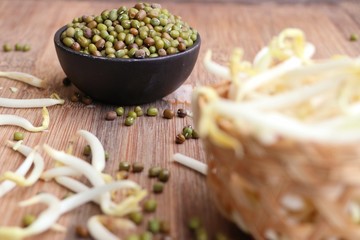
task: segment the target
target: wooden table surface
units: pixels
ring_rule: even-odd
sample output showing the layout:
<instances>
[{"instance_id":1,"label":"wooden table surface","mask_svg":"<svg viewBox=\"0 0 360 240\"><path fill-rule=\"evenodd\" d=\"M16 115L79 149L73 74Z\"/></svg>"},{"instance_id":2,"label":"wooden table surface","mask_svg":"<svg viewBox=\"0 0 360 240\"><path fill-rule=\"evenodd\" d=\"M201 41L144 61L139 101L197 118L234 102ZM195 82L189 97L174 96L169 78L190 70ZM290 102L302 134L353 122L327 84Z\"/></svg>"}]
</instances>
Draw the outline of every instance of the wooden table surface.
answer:
<instances>
[{"instance_id":1,"label":"wooden table surface","mask_svg":"<svg viewBox=\"0 0 360 240\"><path fill-rule=\"evenodd\" d=\"M78 16L85 14L96 14L105 9L116 8L120 5L132 6L134 2L104 1L68 1L0 0L0 44L9 43L27 43L31 45L31 52L0 52L0 71L19 71L29 73L39 77L50 83L48 89L42 90L0 77L0 96L12 98L32 98L47 97L54 91L67 101L63 106L49 107L50 117L50 125L48 130L40 133L25 133L25 144L32 147L46 143L57 149L65 149L70 138L80 129L88 130L97 136L110 156L104 171L115 176L119 162L124 160L142 162L146 169L156 164L170 169L172 175L162 194L153 196L160 204L155 214L148 214L147 218L155 217L171 222L171 239L184 240L194 238L186 226L187 219L193 216L199 217L208 233L210 239L214 239L215 232L223 232L231 239L249 239L234 225L221 216L211 200L211 193L207 190L205 177L195 172L170 161L173 154L179 152L202 161L206 162L204 151L200 140L190 140L180 145L174 144L174 137L186 124L192 124L191 117L166 120L160 117L153 118L143 117L137 120L135 125L130 127L124 126L124 118L119 118L114 121L106 121L104 117L106 113L116 107L95 102L90 107L80 103L74 103L69 100L76 90L74 86L64 87L62 83L65 75L60 66L54 49L53 36L56 30ZM220 80L205 71L202 62L206 50L213 49L213 58L222 63L226 63L233 48L242 47L245 51L245 58L251 60L259 49L283 29L287 27L298 27L304 30L309 41L314 43L317 48L316 57L327 57L337 54L346 54L352 56L358 56L360 52L360 41L350 43L349 36L354 33L360 35L360 1L318 1L314 3L278 3L269 1L251 4L231 2L189 2L185 3L164 1L162 5L188 22L200 32L202 39L202 45L198 61L191 75L186 82L194 87L216 82ZM53 182L38 181L34 186L23 188L19 187L0 199L0 226L19 226L23 215L27 213L38 214L44 207L38 206L19 208L17 205L19 201L29 198L39 192L50 192L62 198L68 191ZM98 206L88 203L60 217L59 223L69 228L65 234L49 231L30 239L76 239L74 228L80 224L85 225L89 217L100 212ZM24 158L6 146L6 141L12 138L14 132L24 130L11 126L0 126L0 151L1 161L0 174L17 168ZM41 109L22 109L0 108L0 114L14 114L25 117L36 125L42 124ZM178 109L183 108L190 109L190 105L182 104L173 105L163 100L141 106L145 109L152 104L162 110L166 108ZM143 187L150 189L154 180L149 180L146 173L131 174L130 178L140 183ZM80 139L75 146L75 154L79 156L86 141ZM45 154L46 168L51 168L54 162ZM10 86L18 88L17 92L9 91ZM137 231L143 231L146 224L142 224Z\"/></svg>"}]
</instances>

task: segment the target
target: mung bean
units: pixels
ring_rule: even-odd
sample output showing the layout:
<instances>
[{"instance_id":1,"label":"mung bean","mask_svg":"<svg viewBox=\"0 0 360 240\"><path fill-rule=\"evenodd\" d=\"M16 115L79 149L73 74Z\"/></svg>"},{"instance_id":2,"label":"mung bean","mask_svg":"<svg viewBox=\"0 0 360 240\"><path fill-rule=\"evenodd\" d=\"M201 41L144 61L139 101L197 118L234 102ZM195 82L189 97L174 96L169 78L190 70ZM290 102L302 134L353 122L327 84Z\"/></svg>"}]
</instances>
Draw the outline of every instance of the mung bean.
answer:
<instances>
[{"instance_id":1,"label":"mung bean","mask_svg":"<svg viewBox=\"0 0 360 240\"><path fill-rule=\"evenodd\" d=\"M137 173L142 172L144 168L144 165L141 163L136 162L132 164L132 172Z\"/></svg>"},{"instance_id":2,"label":"mung bean","mask_svg":"<svg viewBox=\"0 0 360 240\"><path fill-rule=\"evenodd\" d=\"M110 111L106 113L105 119L109 121L115 120L117 116L117 113L114 111Z\"/></svg>"},{"instance_id":3,"label":"mung bean","mask_svg":"<svg viewBox=\"0 0 360 240\"><path fill-rule=\"evenodd\" d=\"M155 107L149 107L147 110L147 114L148 116L152 116L153 117L158 115L158 109Z\"/></svg>"},{"instance_id":4,"label":"mung bean","mask_svg":"<svg viewBox=\"0 0 360 240\"><path fill-rule=\"evenodd\" d=\"M15 141L19 141L24 139L24 133L22 132L15 132L13 136L13 140Z\"/></svg>"},{"instance_id":5,"label":"mung bean","mask_svg":"<svg viewBox=\"0 0 360 240\"><path fill-rule=\"evenodd\" d=\"M140 212L133 212L129 214L129 217L131 221L138 225L140 225L142 223L143 219L143 214Z\"/></svg>"},{"instance_id":6,"label":"mung bean","mask_svg":"<svg viewBox=\"0 0 360 240\"><path fill-rule=\"evenodd\" d=\"M164 188L164 184L161 182L155 182L153 185L153 192L156 193L162 193Z\"/></svg>"},{"instance_id":7,"label":"mung bean","mask_svg":"<svg viewBox=\"0 0 360 240\"><path fill-rule=\"evenodd\" d=\"M3 51L5 52L9 52L13 50L12 46L10 44L6 43L3 45Z\"/></svg>"},{"instance_id":8,"label":"mung bean","mask_svg":"<svg viewBox=\"0 0 360 240\"><path fill-rule=\"evenodd\" d=\"M148 221L148 225L147 229L151 232L155 234L158 233L159 233L160 229L160 222L156 219L152 219Z\"/></svg>"},{"instance_id":9,"label":"mung bean","mask_svg":"<svg viewBox=\"0 0 360 240\"><path fill-rule=\"evenodd\" d=\"M129 171L130 169L130 163L126 161L121 161L119 164L119 171Z\"/></svg>"},{"instance_id":10,"label":"mung bean","mask_svg":"<svg viewBox=\"0 0 360 240\"><path fill-rule=\"evenodd\" d=\"M22 223L24 227L28 227L29 226L36 220L36 216L32 214L25 214L22 219Z\"/></svg>"},{"instance_id":11,"label":"mung bean","mask_svg":"<svg viewBox=\"0 0 360 240\"><path fill-rule=\"evenodd\" d=\"M150 199L146 201L145 200L143 207L144 211L147 212L153 212L155 211L157 207L157 203L155 199Z\"/></svg>"}]
</instances>

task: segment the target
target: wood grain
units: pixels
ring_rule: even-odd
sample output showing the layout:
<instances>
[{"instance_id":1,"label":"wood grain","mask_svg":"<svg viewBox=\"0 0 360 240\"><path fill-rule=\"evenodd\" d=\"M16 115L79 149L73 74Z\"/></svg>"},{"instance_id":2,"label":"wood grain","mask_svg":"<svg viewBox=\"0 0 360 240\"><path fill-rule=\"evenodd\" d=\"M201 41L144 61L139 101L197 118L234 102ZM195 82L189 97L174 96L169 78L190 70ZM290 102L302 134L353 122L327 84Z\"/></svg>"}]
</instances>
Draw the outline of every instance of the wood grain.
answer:
<instances>
[{"instance_id":1,"label":"wood grain","mask_svg":"<svg viewBox=\"0 0 360 240\"><path fill-rule=\"evenodd\" d=\"M110 174L115 174L119 162L123 160L142 162L147 170L152 164L170 168L172 176L163 194L154 196L160 202L156 214L147 216L167 220L171 223L171 236L177 240L193 239L186 225L186 221L192 216L200 217L211 237L217 232L224 232L231 239L248 239L237 227L223 218L217 211L211 199L211 193L207 190L204 176L170 162L173 153L179 152L206 162L204 151L200 141L190 140L181 145L174 144L174 137L186 124L192 124L191 118L166 120L159 117L153 118L141 117L132 128L123 126L124 118L120 118L113 121L105 121L104 117L107 111L112 110L116 106L106 105L96 102L91 106L67 101L64 106L49 107L51 120L49 130L41 133L26 133L24 143L32 147L46 143L58 149L65 149L69 140L78 129L85 129L97 135L110 155L105 171ZM316 58L327 57L337 54L346 54L352 56L358 56L360 52L360 42L348 42L348 36L353 33L360 34L359 1L324 1L313 4L298 3L290 4L282 4L268 1L256 4L246 4L230 2L193 3L195 2L166 2L162 4L175 14L179 15L199 31L203 41L199 59L193 72L186 83L195 86L210 84L220 80L205 71L202 62L205 51L212 48L214 58L221 63L226 63L233 48L242 46L246 53L245 58L251 60L259 49L269 41L271 37L286 27L299 27L305 31L309 40L317 46ZM0 70L9 71L21 71L33 74L48 81L50 85L49 89L40 90L6 79L0 78L0 97L23 98L47 97L54 91L67 100L76 91L75 87L63 87L62 80L65 76L58 62L53 44L53 35L58 28L71 21L73 17L85 14L95 14L104 9L118 7L119 2L109 1L51 1L53 2L30 0L1 0L0 5L0 43L29 43L33 48L28 52L0 52ZM44 207L18 208L17 203L39 192L50 192L62 198L67 192L52 182L40 182L29 188L18 188L0 199L0 225L20 225L22 216L26 213L38 213ZM73 228L79 224L85 224L88 217L101 211L93 204L87 204L61 217L59 223L69 228L67 234L50 231L30 239L76 239ZM14 152L5 144L19 128L10 126L1 126L0 131L0 173L15 169L24 159L19 153ZM15 114L26 117L35 124L41 124L41 109L12 109L0 108L0 114ZM162 110L169 107L174 109L183 108L190 109L190 106L182 104L174 105L160 100L151 104L143 105L144 110L152 104ZM132 174L130 178L135 180L149 190L153 182L144 174ZM79 138L74 153L80 156L85 142ZM45 157L47 169L54 165L50 158ZM16 87L20 90L14 94L8 87ZM140 232L145 229L144 225L139 228ZM129 6L134 3L124 2Z\"/></svg>"}]
</instances>

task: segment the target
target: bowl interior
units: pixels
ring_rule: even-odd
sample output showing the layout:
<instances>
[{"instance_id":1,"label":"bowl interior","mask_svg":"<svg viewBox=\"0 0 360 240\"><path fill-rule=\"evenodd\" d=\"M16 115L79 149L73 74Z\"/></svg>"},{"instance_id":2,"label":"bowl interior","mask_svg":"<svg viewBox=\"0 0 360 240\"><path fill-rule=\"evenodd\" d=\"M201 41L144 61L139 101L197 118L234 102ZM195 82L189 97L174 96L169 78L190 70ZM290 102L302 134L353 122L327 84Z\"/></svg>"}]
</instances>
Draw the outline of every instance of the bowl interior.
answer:
<instances>
[{"instance_id":1,"label":"bowl interior","mask_svg":"<svg viewBox=\"0 0 360 240\"><path fill-rule=\"evenodd\" d=\"M193 46L179 53L162 57L139 59L125 59L117 58L97 57L74 51L63 44L60 39L61 33L66 29L66 25L57 31L54 37L55 46L58 58L62 68L67 76L77 88L92 98L99 101L112 104L131 105L142 104L152 102L169 94L178 88L189 76L193 69L197 59L201 43L201 40L199 35Z\"/></svg>"}]
</instances>

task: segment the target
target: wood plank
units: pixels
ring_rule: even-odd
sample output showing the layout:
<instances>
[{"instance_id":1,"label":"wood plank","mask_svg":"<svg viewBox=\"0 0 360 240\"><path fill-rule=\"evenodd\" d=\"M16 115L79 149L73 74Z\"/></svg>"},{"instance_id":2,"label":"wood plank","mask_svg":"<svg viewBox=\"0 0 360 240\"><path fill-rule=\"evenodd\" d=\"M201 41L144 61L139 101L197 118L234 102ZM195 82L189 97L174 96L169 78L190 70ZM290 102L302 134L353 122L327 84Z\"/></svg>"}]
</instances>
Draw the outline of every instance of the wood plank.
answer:
<instances>
[{"instance_id":1,"label":"wood plank","mask_svg":"<svg viewBox=\"0 0 360 240\"><path fill-rule=\"evenodd\" d=\"M190 140L182 145L174 145L174 137L186 124L193 124L191 118L166 120L159 117L155 118L141 117L132 128L123 126L124 117L111 122L103 120L106 112L116 107L95 102L91 107L67 101L65 105L49 108L51 119L49 130L41 133L26 133L24 144L31 146L47 143L58 149L65 149L69 140L78 129L85 129L97 135L110 155L105 172L115 174L119 162L123 160L143 162L146 169L153 165L160 165L170 169L172 176L163 194L154 196L159 201L159 208L154 216L170 221L173 239L191 239L191 234L186 227L186 221L192 216L199 215L211 237L218 231L226 233L230 239L246 239L236 226L221 217L211 200L211 193L207 190L204 176L170 162L173 153L180 152L205 162L204 149L199 140ZM246 53L245 58L251 60L257 51L282 29L288 27L299 27L305 31L309 40L317 46L316 57L328 57L338 53L358 56L360 51L360 42L348 42L348 34L359 31L360 23L356 14L360 9L359 4L355 1L335 4L329 2L314 4L279 4L272 2L257 4L223 3L198 3L164 2L163 4L173 13L181 16L199 31L203 40L200 56L193 72L186 83L195 86L210 84L220 80L205 71L202 60L207 49L212 49L214 58L222 63L226 63L234 47L243 47ZM45 97L54 92L68 100L77 88L64 87L61 82L65 76L57 60L52 40L55 31L74 17L84 14L98 13L99 9L116 8L119 3L112 1L54 1L50 4L46 1L26 0L2 0L0 4L0 43L29 43L32 47L31 51L25 53L21 52L0 53L0 69L6 71L21 71L30 73L49 81L50 87L46 90L40 90L6 79L0 78L1 97L24 98ZM19 225L24 213L39 213L43 207L17 208L17 202L44 191L53 193L62 198L67 192L52 182L46 183L40 182L30 188L18 188L0 200L0 210L2 214L0 225ZM70 228L66 235L50 231L30 239L74 239L74 227L80 223L84 224L89 216L101 212L94 204L87 204L62 217L58 222ZM12 137L13 132L21 130L17 127L5 126L0 128L0 150L1 162L0 173L16 168L24 159L3 144ZM0 108L0 113L24 116L35 124L41 124L41 109L10 109ZM183 108L190 109L189 105L179 104L175 106L160 100L154 103L143 105L144 110L152 104L162 110L169 107L174 109ZM153 181L148 179L145 173L130 175L133 179L149 190ZM85 141L79 140L74 152L80 157ZM53 162L46 156L46 168L53 166ZM13 94L8 88L14 86L20 90ZM130 6L130 1L122 4ZM144 224L139 231L145 229Z\"/></svg>"}]
</instances>

